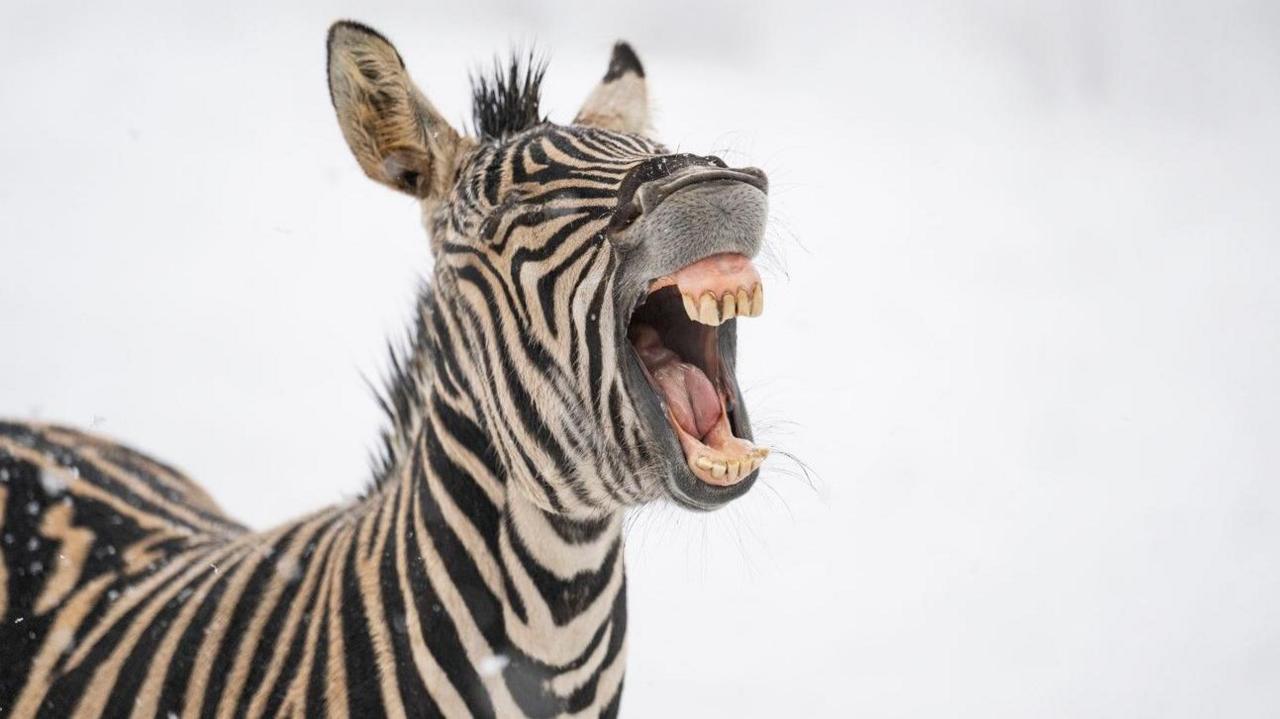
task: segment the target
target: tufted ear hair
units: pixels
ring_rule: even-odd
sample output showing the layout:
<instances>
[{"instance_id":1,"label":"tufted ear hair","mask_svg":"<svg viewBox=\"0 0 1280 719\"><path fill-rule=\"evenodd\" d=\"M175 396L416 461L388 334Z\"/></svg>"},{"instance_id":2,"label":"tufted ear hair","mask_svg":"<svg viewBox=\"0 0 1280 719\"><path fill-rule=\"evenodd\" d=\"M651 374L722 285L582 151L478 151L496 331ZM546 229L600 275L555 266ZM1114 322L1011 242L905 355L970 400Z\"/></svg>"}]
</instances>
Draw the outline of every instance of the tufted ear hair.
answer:
<instances>
[{"instance_id":1,"label":"tufted ear hair","mask_svg":"<svg viewBox=\"0 0 1280 719\"><path fill-rule=\"evenodd\" d=\"M412 82L396 49L385 37L368 27L352 21L338 21L331 27L328 36L328 81L332 101L342 133L361 168L372 179L422 199L441 197L447 189L454 159L461 144L461 137L440 115Z\"/></svg>"},{"instance_id":2,"label":"tufted ear hair","mask_svg":"<svg viewBox=\"0 0 1280 719\"><path fill-rule=\"evenodd\" d=\"M616 131L641 134L647 130L650 122L645 72L637 56L627 43L619 41L615 44L608 69L602 80L588 97L575 119L575 123Z\"/></svg>"}]
</instances>

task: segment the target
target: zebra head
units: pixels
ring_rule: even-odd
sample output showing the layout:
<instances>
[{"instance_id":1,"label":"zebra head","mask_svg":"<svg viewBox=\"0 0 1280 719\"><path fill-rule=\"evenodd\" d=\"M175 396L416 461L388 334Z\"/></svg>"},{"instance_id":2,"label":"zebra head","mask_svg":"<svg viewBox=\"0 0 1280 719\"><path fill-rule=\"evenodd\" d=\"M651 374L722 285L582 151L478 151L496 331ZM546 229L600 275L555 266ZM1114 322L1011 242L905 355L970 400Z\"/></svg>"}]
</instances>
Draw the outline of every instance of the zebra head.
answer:
<instances>
[{"instance_id":1,"label":"zebra head","mask_svg":"<svg viewBox=\"0 0 1280 719\"><path fill-rule=\"evenodd\" d=\"M386 38L361 24L336 23L329 36L329 85L341 129L360 166L370 178L419 199L436 260L422 324L433 339L432 375L456 407L468 407L508 475L546 512L598 514L665 496L694 509L711 510L748 491L768 450L756 447L735 375L737 318L760 315L764 292L751 260L760 250L767 208L767 179L761 170L729 168L717 157L672 152L648 136L647 93L643 68L628 45L616 44L608 70L571 124L554 124L539 116L538 100L542 66L515 62L474 83L474 132L466 136L450 126L410 79L398 53Z\"/></svg>"}]
</instances>

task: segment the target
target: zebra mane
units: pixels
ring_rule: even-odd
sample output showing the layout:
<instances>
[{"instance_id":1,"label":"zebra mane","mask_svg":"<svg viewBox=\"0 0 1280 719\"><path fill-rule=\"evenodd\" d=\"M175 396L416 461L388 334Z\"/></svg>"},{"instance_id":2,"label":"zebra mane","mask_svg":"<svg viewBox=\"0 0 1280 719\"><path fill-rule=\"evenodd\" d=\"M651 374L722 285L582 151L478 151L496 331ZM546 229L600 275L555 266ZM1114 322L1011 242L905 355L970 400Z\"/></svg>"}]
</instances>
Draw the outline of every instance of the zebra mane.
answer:
<instances>
[{"instance_id":1,"label":"zebra mane","mask_svg":"<svg viewBox=\"0 0 1280 719\"><path fill-rule=\"evenodd\" d=\"M540 115L540 89L547 65L546 60L536 58L533 50L524 58L513 51L505 62L495 57L490 74L478 73L471 76L473 104L473 120L476 134L483 139L499 139L522 131L545 121Z\"/></svg>"},{"instance_id":2,"label":"zebra mane","mask_svg":"<svg viewBox=\"0 0 1280 719\"><path fill-rule=\"evenodd\" d=\"M416 434L421 411L433 368L433 342L429 328L435 302L429 283L424 280L419 290L412 324L407 333L407 342L387 341L388 365L387 375L380 390L366 379L380 407L386 416L386 424L380 432L378 448L371 455L373 481L370 490L374 490L392 480L411 446Z\"/></svg>"}]
</instances>

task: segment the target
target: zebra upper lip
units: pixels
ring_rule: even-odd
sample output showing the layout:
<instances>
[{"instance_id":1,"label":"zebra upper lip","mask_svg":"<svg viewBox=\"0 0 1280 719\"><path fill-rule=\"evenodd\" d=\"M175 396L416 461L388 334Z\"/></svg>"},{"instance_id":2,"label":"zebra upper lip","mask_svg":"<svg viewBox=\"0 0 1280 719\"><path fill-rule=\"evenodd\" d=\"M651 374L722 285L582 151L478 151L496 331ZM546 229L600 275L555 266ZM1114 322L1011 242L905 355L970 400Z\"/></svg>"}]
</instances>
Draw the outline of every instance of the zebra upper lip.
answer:
<instances>
[{"instance_id":1,"label":"zebra upper lip","mask_svg":"<svg viewBox=\"0 0 1280 719\"><path fill-rule=\"evenodd\" d=\"M740 254L723 253L710 256L650 282L647 296L665 287L674 286L679 290L684 310L690 320L706 325L717 326L723 322L738 316L760 316L764 306L764 290L758 273L748 257Z\"/></svg>"},{"instance_id":2,"label":"zebra upper lip","mask_svg":"<svg viewBox=\"0 0 1280 719\"><path fill-rule=\"evenodd\" d=\"M739 483L753 474L767 456L768 450L734 434L732 416L735 410L736 390L729 363L719 353L719 326L737 316L756 316L762 311L763 293L756 270L744 255L713 255L651 282L650 290L629 321L628 336L649 386L661 402L662 410L684 454L684 464L698 481L721 488ZM692 296L700 296L699 304L693 305Z\"/></svg>"}]
</instances>

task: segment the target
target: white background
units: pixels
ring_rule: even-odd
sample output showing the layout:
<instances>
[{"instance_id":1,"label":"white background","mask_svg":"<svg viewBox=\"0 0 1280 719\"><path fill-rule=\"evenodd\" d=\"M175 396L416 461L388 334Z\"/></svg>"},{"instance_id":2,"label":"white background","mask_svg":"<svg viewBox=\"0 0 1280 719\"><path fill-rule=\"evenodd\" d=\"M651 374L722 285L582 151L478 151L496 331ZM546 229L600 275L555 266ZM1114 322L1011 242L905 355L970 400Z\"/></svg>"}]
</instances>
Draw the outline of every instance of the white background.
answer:
<instances>
[{"instance_id":1,"label":"white background","mask_svg":"<svg viewBox=\"0 0 1280 719\"><path fill-rule=\"evenodd\" d=\"M429 255L413 202L364 179L340 138L325 89L323 36L331 19L355 15L391 36L427 94L457 126L468 118L467 72L513 43L536 43L551 59L543 110L565 122L603 71L614 39L632 40L648 69L659 137L672 146L766 168L773 180L767 313L741 326L741 377L762 437L812 467L815 489L781 458L749 497L709 517L660 506L638 513L628 530L633 648L623 713L631 717L1265 717L1280 714L1280 135L1280 12L1274 2L857 4L644 2L625 5L442 2L130 3L6 0L0 7L0 414L88 425L174 462L206 485L231 514L261 528L359 491L381 420L361 374L379 382L385 338L400 337Z\"/></svg>"}]
</instances>

